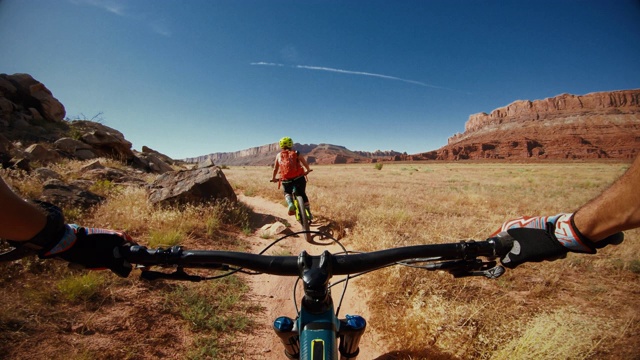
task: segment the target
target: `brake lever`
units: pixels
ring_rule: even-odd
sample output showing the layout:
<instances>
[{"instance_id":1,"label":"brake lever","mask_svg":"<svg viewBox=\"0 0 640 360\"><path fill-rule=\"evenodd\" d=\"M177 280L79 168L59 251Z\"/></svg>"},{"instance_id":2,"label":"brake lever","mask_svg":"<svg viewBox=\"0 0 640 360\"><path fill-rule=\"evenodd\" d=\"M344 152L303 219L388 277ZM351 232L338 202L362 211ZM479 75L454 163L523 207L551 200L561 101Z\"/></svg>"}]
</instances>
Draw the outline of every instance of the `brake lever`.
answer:
<instances>
[{"instance_id":1,"label":"brake lever","mask_svg":"<svg viewBox=\"0 0 640 360\"><path fill-rule=\"evenodd\" d=\"M484 262L481 264L482 266L479 270L463 269L451 269L447 272L449 272L456 278L466 277L473 276L483 276L490 279L496 279L505 273L505 268L500 265L496 265L496 261L491 261L489 262Z\"/></svg>"},{"instance_id":2,"label":"brake lever","mask_svg":"<svg viewBox=\"0 0 640 360\"><path fill-rule=\"evenodd\" d=\"M483 276L493 280L505 273L505 268L500 265L497 265L497 261L487 261L485 262L479 259L454 260L448 261L428 262L438 259L436 258L424 258L422 259L414 259L414 262L419 262L423 261L428 263L419 266L413 265L410 266L431 270L441 270L446 271L451 274L456 278L474 276Z\"/></svg>"}]
</instances>

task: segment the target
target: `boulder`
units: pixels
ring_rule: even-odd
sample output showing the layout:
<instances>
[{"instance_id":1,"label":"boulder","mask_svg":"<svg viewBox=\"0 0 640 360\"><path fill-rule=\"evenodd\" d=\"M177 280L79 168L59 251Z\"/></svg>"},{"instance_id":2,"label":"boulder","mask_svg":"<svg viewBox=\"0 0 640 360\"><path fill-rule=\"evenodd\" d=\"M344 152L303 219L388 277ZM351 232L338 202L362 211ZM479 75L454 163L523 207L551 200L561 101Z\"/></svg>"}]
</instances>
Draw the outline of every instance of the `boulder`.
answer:
<instances>
[{"instance_id":1,"label":"boulder","mask_svg":"<svg viewBox=\"0 0 640 360\"><path fill-rule=\"evenodd\" d=\"M107 167L100 168L96 168L85 171L80 174L81 179L91 180L91 182L95 182L97 180L106 180L116 184L133 184L139 186L147 185L145 181L131 174L131 172Z\"/></svg>"},{"instance_id":2,"label":"boulder","mask_svg":"<svg viewBox=\"0 0 640 360\"><path fill-rule=\"evenodd\" d=\"M132 144L126 140L123 134L116 130L96 122L81 120L70 122L73 129L80 134L80 140L91 148L91 151L100 157L101 156L129 162L133 161L135 157L133 151L131 150Z\"/></svg>"},{"instance_id":3,"label":"boulder","mask_svg":"<svg viewBox=\"0 0 640 360\"><path fill-rule=\"evenodd\" d=\"M45 164L57 161L60 159L60 155L56 152L51 150L40 144L34 144L25 149L25 153L27 153L30 161L36 161L42 164Z\"/></svg>"},{"instance_id":4,"label":"boulder","mask_svg":"<svg viewBox=\"0 0 640 360\"><path fill-rule=\"evenodd\" d=\"M80 168L80 172L84 173L92 170L101 169L105 169L105 166L101 164L99 160L95 160L85 165Z\"/></svg>"},{"instance_id":5,"label":"boulder","mask_svg":"<svg viewBox=\"0 0 640 360\"><path fill-rule=\"evenodd\" d=\"M41 168L37 168L34 172L36 176L37 177L44 182L45 182L51 179L62 180L62 179L61 175L54 171L48 168L42 167Z\"/></svg>"},{"instance_id":6,"label":"boulder","mask_svg":"<svg viewBox=\"0 0 640 360\"><path fill-rule=\"evenodd\" d=\"M139 167L143 170L149 172L160 174L175 170L169 164L162 159L155 153L142 153L134 152L137 159L137 167Z\"/></svg>"},{"instance_id":7,"label":"boulder","mask_svg":"<svg viewBox=\"0 0 640 360\"><path fill-rule=\"evenodd\" d=\"M64 137L59 139L54 142L54 147L59 150L68 154L71 155L75 154L78 150L86 149L90 150L91 146L81 141L68 137Z\"/></svg>"},{"instance_id":8,"label":"boulder","mask_svg":"<svg viewBox=\"0 0 640 360\"><path fill-rule=\"evenodd\" d=\"M159 152L148 147L143 145L142 148L142 153L145 154L152 154L163 161L164 162L168 164L173 165L175 161L173 159L166 155Z\"/></svg>"},{"instance_id":9,"label":"boulder","mask_svg":"<svg viewBox=\"0 0 640 360\"><path fill-rule=\"evenodd\" d=\"M280 234L286 231L287 229L286 225L279 221L276 222L271 224L267 224L262 227L261 230L261 235L267 236L268 237L272 237L276 235Z\"/></svg>"},{"instance_id":10,"label":"boulder","mask_svg":"<svg viewBox=\"0 0 640 360\"><path fill-rule=\"evenodd\" d=\"M0 86L0 88L7 98L20 98L22 101L22 106L26 109L33 108L38 111L43 118L54 122L63 120L66 114L64 106L56 99L45 85L36 80L28 74L14 74L12 75L0 74L0 79L4 80Z\"/></svg>"},{"instance_id":11,"label":"boulder","mask_svg":"<svg viewBox=\"0 0 640 360\"><path fill-rule=\"evenodd\" d=\"M60 180L54 179L50 179L44 183L41 199L61 207L69 207L74 208L87 209L98 204L104 200L104 198L81 187L76 184L67 184Z\"/></svg>"},{"instance_id":12,"label":"boulder","mask_svg":"<svg viewBox=\"0 0 640 360\"><path fill-rule=\"evenodd\" d=\"M206 158L206 159L196 164L197 168L204 168L208 167L215 166L214 161L210 158Z\"/></svg>"},{"instance_id":13,"label":"boulder","mask_svg":"<svg viewBox=\"0 0 640 360\"><path fill-rule=\"evenodd\" d=\"M150 187L148 198L152 204L167 205L198 204L205 203L212 200L219 199L229 199L233 201L237 201L236 195L221 169L217 167L207 167L198 169L167 172L159 176Z\"/></svg>"}]
</instances>

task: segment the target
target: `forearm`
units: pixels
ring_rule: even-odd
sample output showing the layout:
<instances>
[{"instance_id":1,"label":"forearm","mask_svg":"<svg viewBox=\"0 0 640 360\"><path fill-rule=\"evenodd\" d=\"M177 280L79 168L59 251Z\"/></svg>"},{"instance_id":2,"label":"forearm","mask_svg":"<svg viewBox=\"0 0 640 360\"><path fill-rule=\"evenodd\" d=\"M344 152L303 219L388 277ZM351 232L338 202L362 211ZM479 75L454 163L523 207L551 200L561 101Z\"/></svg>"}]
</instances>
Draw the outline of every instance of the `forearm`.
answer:
<instances>
[{"instance_id":1,"label":"forearm","mask_svg":"<svg viewBox=\"0 0 640 360\"><path fill-rule=\"evenodd\" d=\"M592 200L575 212L574 219L575 224L582 234L594 241L598 241L618 232L635 228L640 226L640 156L638 156L626 173L600 195Z\"/></svg>"},{"instance_id":2,"label":"forearm","mask_svg":"<svg viewBox=\"0 0 640 360\"><path fill-rule=\"evenodd\" d=\"M24 241L31 239L44 228L46 221L46 215L38 208L32 204L27 202L12 191L4 181L0 178L0 238L9 240Z\"/></svg>"},{"instance_id":3,"label":"forearm","mask_svg":"<svg viewBox=\"0 0 640 360\"><path fill-rule=\"evenodd\" d=\"M308 172L312 170L310 168L309 165L304 157L300 157L300 162L306 170Z\"/></svg>"}]
</instances>

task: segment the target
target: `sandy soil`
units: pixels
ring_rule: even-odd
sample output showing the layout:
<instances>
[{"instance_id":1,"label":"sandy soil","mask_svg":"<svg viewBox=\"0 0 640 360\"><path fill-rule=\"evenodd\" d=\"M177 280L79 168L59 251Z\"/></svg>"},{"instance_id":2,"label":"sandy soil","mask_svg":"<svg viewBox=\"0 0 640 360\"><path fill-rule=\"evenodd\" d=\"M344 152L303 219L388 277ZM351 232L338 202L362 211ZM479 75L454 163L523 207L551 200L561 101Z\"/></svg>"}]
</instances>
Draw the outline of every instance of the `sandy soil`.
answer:
<instances>
[{"instance_id":1,"label":"sandy soil","mask_svg":"<svg viewBox=\"0 0 640 360\"><path fill-rule=\"evenodd\" d=\"M248 276L248 280L251 287L251 297L264 307L265 311L256 319L257 329L254 333L246 338L247 358L261 360L286 359L282 346L272 329L272 322L279 316L288 316L295 319L295 308L293 302L293 289L296 278L262 275ZM298 231L302 229L293 216L288 216L285 206L257 197L247 197L239 194L240 200L251 207L258 217L266 224L279 218L286 219L292 226L292 231ZM345 314L360 315L368 320L369 314L367 307L368 295L358 282L366 281L366 277L351 280L341 307L339 316L344 318ZM326 249L333 253L342 250L336 245L316 245L307 243L302 237L298 237L285 240L278 245L283 253L287 252L295 256L303 250L315 255L319 254ZM376 359L387 352L378 335L372 327L368 325L360 344L360 354L358 359ZM260 237L259 231L250 239L254 252L259 252L273 240ZM342 292L342 286L339 285L332 289L332 294L336 307ZM301 298L301 292L298 288L297 301ZM317 226L312 226L312 230L317 230Z\"/></svg>"}]
</instances>

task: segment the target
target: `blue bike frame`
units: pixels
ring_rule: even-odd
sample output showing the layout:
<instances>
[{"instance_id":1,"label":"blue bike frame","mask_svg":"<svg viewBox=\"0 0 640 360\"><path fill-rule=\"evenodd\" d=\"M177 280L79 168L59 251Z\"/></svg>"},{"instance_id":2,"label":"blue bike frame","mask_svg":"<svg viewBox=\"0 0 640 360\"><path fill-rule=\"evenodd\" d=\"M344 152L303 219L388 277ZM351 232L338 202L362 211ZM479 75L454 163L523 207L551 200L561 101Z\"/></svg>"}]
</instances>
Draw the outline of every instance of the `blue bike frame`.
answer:
<instances>
[{"instance_id":1,"label":"blue bike frame","mask_svg":"<svg viewBox=\"0 0 640 360\"><path fill-rule=\"evenodd\" d=\"M298 266L301 272L301 278L304 284L304 290L305 294L301 304L301 309L296 320L286 317L279 317L274 322L273 327L285 348L285 354L289 359L320 360L355 359L359 352L359 341L366 327L366 321L359 315L348 316L344 319L338 319L335 312L329 288L329 281L332 275L330 267L332 254L326 251L316 260L303 251L298 258Z\"/></svg>"}]
</instances>

